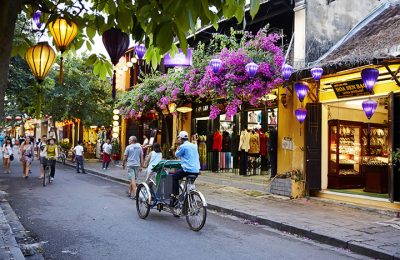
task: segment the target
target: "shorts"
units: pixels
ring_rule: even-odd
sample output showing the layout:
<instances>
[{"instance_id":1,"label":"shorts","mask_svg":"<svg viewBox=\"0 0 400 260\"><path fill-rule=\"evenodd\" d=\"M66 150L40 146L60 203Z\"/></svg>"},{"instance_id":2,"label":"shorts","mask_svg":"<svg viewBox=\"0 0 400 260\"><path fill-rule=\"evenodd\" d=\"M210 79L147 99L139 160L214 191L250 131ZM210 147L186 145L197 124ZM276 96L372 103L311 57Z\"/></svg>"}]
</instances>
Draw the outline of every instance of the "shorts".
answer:
<instances>
[{"instance_id":1,"label":"shorts","mask_svg":"<svg viewBox=\"0 0 400 260\"><path fill-rule=\"evenodd\" d=\"M47 158L43 156L41 156L40 159L40 164L44 165L45 167L47 164Z\"/></svg>"},{"instance_id":2,"label":"shorts","mask_svg":"<svg viewBox=\"0 0 400 260\"><path fill-rule=\"evenodd\" d=\"M137 179L139 172L140 167L138 166L130 166L126 167L128 168L128 180L133 180L131 179L137 180Z\"/></svg>"}]
</instances>

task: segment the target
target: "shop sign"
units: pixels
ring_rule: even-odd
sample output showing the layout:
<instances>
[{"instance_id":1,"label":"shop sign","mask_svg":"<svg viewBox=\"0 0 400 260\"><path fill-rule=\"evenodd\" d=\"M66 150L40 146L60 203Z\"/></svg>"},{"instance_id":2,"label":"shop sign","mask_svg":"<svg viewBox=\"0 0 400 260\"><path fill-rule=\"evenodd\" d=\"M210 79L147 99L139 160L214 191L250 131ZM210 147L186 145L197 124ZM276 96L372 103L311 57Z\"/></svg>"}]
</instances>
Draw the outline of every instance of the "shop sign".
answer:
<instances>
[{"instance_id":1,"label":"shop sign","mask_svg":"<svg viewBox=\"0 0 400 260\"><path fill-rule=\"evenodd\" d=\"M187 51L187 55L185 55L181 49L179 49L179 53L177 53L172 57L169 51L164 57L164 66L168 67L183 66L192 66L192 49L188 48Z\"/></svg>"},{"instance_id":2,"label":"shop sign","mask_svg":"<svg viewBox=\"0 0 400 260\"><path fill-rule=\"evenodd\" d=\"M362 79L357 79L359 80L355 80L338 83L332 84L332 87L338 99L343 98L353 97L360 96L369 95L371 94L364 85Z\"/></svg>"}]
</instances>

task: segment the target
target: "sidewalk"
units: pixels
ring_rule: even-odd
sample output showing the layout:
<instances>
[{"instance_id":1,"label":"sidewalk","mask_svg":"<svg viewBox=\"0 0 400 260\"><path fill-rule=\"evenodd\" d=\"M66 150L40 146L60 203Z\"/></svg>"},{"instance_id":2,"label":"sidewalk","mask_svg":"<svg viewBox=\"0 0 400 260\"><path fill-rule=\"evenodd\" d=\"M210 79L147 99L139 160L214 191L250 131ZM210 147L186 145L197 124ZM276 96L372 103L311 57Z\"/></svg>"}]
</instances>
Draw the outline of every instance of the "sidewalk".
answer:
<instances>
[{"instance_id":1,"label":"sidewalk","mask_svg":"<svg viewBox=\"0 0 400 260\"><path fill-rule=\"evenodd\" d=\"M204 194L210 209L244 218L255 224L267 225L277 229L334 246L344 248L360 254L380 259L400 259L400 218L395 218L385 215L337 204L327 203L321 200L313 200L305 199L291 200L287 198L272 195L265 192L267 184L255 181L241 181L235 178L225 177L213 178L212 173L207 173L200 176L196 182L198 189ZM86 162L85 167L89 173L111 179L123 183L127 183L127 174L120 166L116 165L105 171L101 169L101 163L95 162ZM69 166L73 165L68 161Z\"/></svg>"},{"instance_id":2,"label":"sidewalk","mask_svg":"<svg viewBox=\"0 0 400 260\"><path fill-rule=\"evenodd\" d=\"M6 217L5 213L3 210L3 206L9 203L5 199L6 193L0 190L0 205L1 203L0 210L0 259L9 260L21 260L25 259L25 258L16 240L13 230L10 225L9 221Z\"/></svg>"}]
</instances>

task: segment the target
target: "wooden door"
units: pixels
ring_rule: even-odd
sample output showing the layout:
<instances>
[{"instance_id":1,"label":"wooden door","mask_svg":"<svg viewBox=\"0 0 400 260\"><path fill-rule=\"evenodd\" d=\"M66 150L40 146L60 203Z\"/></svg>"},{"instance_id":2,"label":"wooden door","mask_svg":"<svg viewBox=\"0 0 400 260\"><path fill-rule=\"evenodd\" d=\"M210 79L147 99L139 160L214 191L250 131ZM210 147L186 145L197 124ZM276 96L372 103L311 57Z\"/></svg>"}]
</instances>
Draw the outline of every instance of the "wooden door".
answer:
<instances>
[{"instance_id":1,"label":"wooden door","mask_svg":"<svg viewBox=\"0 0 400 260\"><path fill-rule=\"evenodd\" d=\"M307 111L307 117L305 123L305 145L306 149L305 153L306 165L306 187L307 191L314 190L321 190L321 135L322 107L322 103L308 103L306 107Z\"/></svg>"},{"instance_id":2,"label":"wooden door","mask_svg":"<svg viewBox=\"0 0 400 260\"><path fill-rule=\"evenodd\" d=\"M391 202L396 201L400 201L400 176L399 169L400 165L393 164L392 156L392 152L395 152L397 148L400 148L400 116L394 116L399 115L400 111L400 95L396 94L390 93L388 99L388 160L389 167L388 168L388 188L389 198Z\"/></svg>"}]
</instances>

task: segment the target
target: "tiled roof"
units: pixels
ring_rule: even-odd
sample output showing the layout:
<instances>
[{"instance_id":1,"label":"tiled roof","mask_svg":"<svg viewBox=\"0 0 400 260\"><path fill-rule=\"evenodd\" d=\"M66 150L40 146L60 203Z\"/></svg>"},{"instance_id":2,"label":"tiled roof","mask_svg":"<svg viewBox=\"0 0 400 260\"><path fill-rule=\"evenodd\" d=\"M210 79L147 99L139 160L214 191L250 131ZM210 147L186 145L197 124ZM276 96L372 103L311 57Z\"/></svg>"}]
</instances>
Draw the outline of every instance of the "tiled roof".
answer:
<instances>
[{"instance_id":1,"label":"tiled roof","mask_svg":"<svg viewBox=\"0 0 400 260\"><path fill-rule=\"evenodd\" d=\"M325 54L312 64L326 66L347 66L363 64L371 62L375 59L388 59L400 57L400 1L391 1L393 2L384 4L373 11L369 16L359 23L343 38Z\"/></svg>"}]
</instances>

